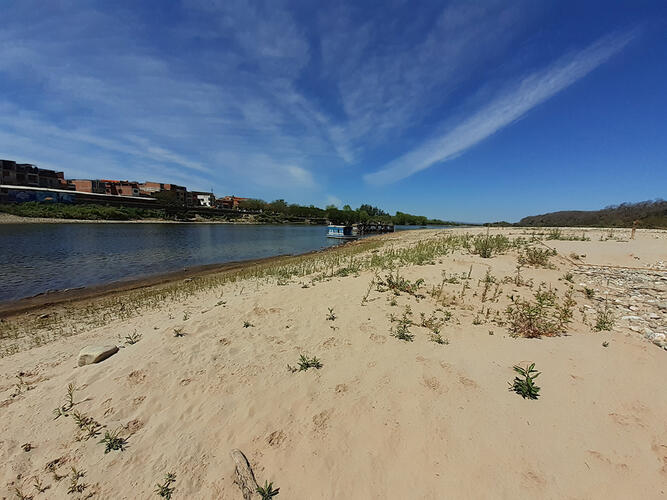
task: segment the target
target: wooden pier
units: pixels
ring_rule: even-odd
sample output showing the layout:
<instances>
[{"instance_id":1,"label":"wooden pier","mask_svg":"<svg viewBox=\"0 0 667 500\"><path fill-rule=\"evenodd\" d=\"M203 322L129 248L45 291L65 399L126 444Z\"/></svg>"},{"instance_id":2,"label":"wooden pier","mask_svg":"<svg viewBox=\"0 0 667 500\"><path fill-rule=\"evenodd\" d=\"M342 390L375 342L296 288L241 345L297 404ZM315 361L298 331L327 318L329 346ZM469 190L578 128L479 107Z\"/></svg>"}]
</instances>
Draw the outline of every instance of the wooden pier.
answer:
<instances>
[{"instance_id":1,"label":"wooden pier","mask_svg":"<svg viewBox=\"0 0 667 500\"><path fill-rule=\"evenodd\" d=\"M394 224L378 223L360 223L355 225L357 228L359 236L360 235L378 233L378 234L394 232Z\"/></svg>"}]
</instances>

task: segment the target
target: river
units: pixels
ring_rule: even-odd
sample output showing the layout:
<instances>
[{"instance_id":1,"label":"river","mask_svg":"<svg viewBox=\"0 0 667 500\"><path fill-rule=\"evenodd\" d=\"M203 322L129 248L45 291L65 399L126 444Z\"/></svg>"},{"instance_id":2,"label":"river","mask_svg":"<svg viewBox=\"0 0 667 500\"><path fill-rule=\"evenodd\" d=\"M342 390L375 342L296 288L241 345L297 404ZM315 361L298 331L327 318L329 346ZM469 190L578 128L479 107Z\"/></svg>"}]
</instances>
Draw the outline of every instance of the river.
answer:
<instances>
[{"instance_id":1,"label":"river","mask_svg":"<svg viewBox=\"0 0 667 500\"><path fill-rule=\"evenodd\" d=\"M286 254L298 254L338 244L341 240L327 239L325 226L278 225L170 224L129 223L43 223L25 224L0 224L0 254L2 258L0 269L0 302L10 301L46 292L133 279L197 266L260 258Z\"/></svg>"}]
</instances>

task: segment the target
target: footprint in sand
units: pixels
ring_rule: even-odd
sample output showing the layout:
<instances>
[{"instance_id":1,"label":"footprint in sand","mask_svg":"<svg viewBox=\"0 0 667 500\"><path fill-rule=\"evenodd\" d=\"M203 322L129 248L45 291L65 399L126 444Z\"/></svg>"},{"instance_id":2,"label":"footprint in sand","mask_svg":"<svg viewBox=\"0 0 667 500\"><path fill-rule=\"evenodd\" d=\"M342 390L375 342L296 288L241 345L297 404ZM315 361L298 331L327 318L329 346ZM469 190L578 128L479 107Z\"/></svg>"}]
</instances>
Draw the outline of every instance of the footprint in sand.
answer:
<instances>
[{"instance_id":1,"label":"footprint in sand","mask_svg":"<svg viewBox=\"0 0 667 500\"><path fill-rule=\"evenodd\" d=\"M371 341L372 341L379 344L383 344L387 341L387 337L385 335L371 334L369 337Z\"/></svg>"},{"instance_id":2,"label":"footprint in sand","mask_svg":"<svg viewBox=\"0 0 667 500\"><path fill-rule=\"evenodd\" d=\"M436 377L428 377L424 376L422 380L422 384L429 389L432 390L436 392L441 392L441 385L439 381Z\"/></svg>"},{"instance_id":3,"label":"footprint in sand","mask_svg":"<svg viewBox=\"0 0 667 500\"><path fill-rule=\"evenodd\" d=\"M273 432L267 437L267 442L270 446L274 446L275 447L279 446L283 443L286 438L285 434L282 430L278 430Z\"/></svg>"},{"instance_id":4,"label":"footprint in sand","mask_svg":"<svg viewBox=\"0 0 667 500\"><path fill-rule=\"evenodd\" d=\"M321 412L318 414L314 415L312 419L314 424L314 428L315 432L321 433L325 433L333 410L329 409Z\"/></svg>"},{"instance_id":5,"label":"footprint in sand","mask_svg":"<svg viewBox=\"0 0 667 500\"><path fill-rule=\"evenodd\" d=\"M478 384L475 381L464 376L459 376L459 382L463 385L470 388L478 388Z\"/></svg>"},{"instance_id":6,"label":"footprint in sand","mask_svg":"<svg viewBox=\"0 0 667 500\"><path fill-rule=\"evenodd\" d=\"M145 380L146 376L146 373L142 370L135 370L128 375L128 381L129 381L131 385L136 385L141 383Z\"/></svg>"},{"instance_id":7,"label":"footprint in sand","mask_svg":"<svg viewBox=\"0 0 667 500\"><path fill-rule=\"evenodd\" d=\"M341 394L339 393L344 393L348 391L348 386L345 384L337 384L335 388L335 392Z\"/></svg>"}]
</instances>

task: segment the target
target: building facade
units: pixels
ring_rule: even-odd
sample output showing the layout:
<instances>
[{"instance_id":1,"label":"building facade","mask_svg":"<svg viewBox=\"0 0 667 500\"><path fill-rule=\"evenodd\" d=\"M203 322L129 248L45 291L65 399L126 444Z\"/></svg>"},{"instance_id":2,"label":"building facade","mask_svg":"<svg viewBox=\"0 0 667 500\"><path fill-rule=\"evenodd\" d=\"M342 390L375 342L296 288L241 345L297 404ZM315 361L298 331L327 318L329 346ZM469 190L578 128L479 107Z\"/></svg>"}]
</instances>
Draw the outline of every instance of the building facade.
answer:
<instances>
[{"instance_id":1,"label":"building facade","mask_svg":"<svg viewBox=\"0 0 667 500\"><path fill-rule=\"evenodd\" d=\"M227 196L220 198L216 201L216 205L221 208L230 209L238 209L240 202L247 200L249 198L244 198L233 196Z\"/></svg>"},{"instance_id":2,"label":"building facade","mask_svg":"<svg viewBox=\"0 0 667 500\"><path fill-rule=\"evenodd\" d=\"M48 188L55 189L73 189L73 186L65 180L64 173L46 169L42 169L30 164L18 164L14 161L8 160L0 160L0 184L9 185L17 185Z\"/></svg>"},{"instance_id":3,"label":"building facade","mask_svg":"<svg viewBox=\"0 0 667 500\"><path fill-rule=\"evenodd\" d=\"M215 207L215 195L211 192L202 192L192 191L193 201L193 206L211 207Z\"/></svg>"}]
</instances>

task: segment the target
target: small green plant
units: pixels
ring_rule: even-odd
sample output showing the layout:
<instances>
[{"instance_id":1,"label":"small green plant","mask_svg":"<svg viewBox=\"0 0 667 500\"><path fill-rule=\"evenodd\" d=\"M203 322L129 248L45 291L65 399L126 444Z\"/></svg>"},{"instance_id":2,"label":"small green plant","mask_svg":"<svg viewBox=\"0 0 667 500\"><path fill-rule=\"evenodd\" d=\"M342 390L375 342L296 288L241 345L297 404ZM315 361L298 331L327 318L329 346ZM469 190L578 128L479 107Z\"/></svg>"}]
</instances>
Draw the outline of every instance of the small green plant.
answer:
<instances>
[{"instance_id":1,"label":"small green plant","mask_svg":"<svg viewBox=\"0 0 667 500\"><path fill-rule=\"evenodd\" d=\"M430 340L438 344L444 345L448 345L449 344L449 340L442 337L441 334L437 333L432 333L430 336Z\"/></svg>"},{"instance_id":2,"label":"small green plant","mask_svg":"<svg viewBox=\"0 0 667 500\"><path fill-rule=\"evenodd\" d=\"M133 345L137 343L141 340L142 336L143 335L139 334L135 329L132 333L125 336L125 343L129 345Z\"/></svg>"},{"instance_id":3,"label":"small green plant","mask_svg":"<svg viewBox=\"0 0 667 500\"><path fill-rule=\"evenodd\" d=\"M397 267L395 276L390 273L382 280L378 280L378 287L382 290L385 286L384 291L388 289L393 291L397 296L402 292L421 298L422 296L417 293L419 289L424 283L424 279L419 279L414 282L412 282L401 276Z\"/></svg>"},{"instance_id":4,"label":"small green plant","mask_svg":"<svg viewBox=\"0 0 667 500\"><path fill-rule=\"evenodd\" d=\"M366 304L368 301L368 297L369 297L372 290L376 283L377 277L377 273L376 273L370 282L366 292L364 296L362 297L361 304L362 306Z\"/></svg>"},{"instance_id":5,"label":"small green plant","mask_svg":"<svg viewBox=\"0 0 667 500\"><path fill-rule=\"evenodd\" d=\"M181 337L185 336L185 332L184 332L182 327L178 328L174 328L173 330L174 334L174 337Z\"/></svg>"},{"instance_id":6,"label":"small green plant","mask_svg":"<svg viewBox=\"0 0 667 500\"><path fill-rule=\"evenodd\" d=\"M74 410L72 414L75 424L78 426L80 430L86 432L80 435L78 439L82 439L87 440L91 438L97 437L100 433L103 426L93 418Z\"/></svg>"},{"instance_id":7,"label":"small green plant","mask_svg":"<svg viewBox=\"0 0 667 500\"><path fill-rule=\"evenodd\" d=\"M328 313L326 317L327 320L330 321L334 321L336 320L336 316L333 308L329 307L328 309Z\"/></svg>"},{"instance_id":8,"label":"small green plant","mask_svg":"<svg viewBox=\"0 0 667 500\"><path fill-rule=\"evenodd\" d=\"M567 272L563 277L564 280L569 282L572 283L573 281L574 276L573 275L571 272Z\"/></svg>"},{"instance_id":9,"label":"small green plant","mask_svg":"<svg viewBox=\"0 0 667 500\"><path fill-rule=\"evenodd\" d=\"M244 321L243 324L243 328L245 328L254 327L254 326L251 322L247 321Z\"/></svg>"},{"instance_id":10,"label":"small green plant","mask_svg":"<svg viewBox=\"0 0 667 500\"><path fill-rule=\"evenodd\" d=\"M602 344L602 346L606 348L607 347L609 346L609 342L608 341L604 341Z\"/></svg>"},{"instance_id":11,"label":"small green plant","mask_svg":"<svg viewBox=\"0 0 667 500\"><path fill-rule=\"evenodd\" d=\"M187 321L189 319L190 315L190 313L186 311L185 313L184 311L183 317L183 321Z\"/></svg>"},{"instance_id":12,"label":"small green plant","mask_svg":"<svg viewBox=\"0 0 667 500\"><path fill-rule=\"evenodd\" d=\"M74 399L74 394L76 390L74 384L70 383L67 388L67 391L64 404L60 406L53 410L53 413L55 417L54 420L62 416L68 417L70 410L75 406Z\"/></svg>"},{"instance_id":13,"label":"small green plant","mask_svg":"<svg viewBox=\"0 0 667 500\"><path fill-rule=\"evenodd\" d=\"M572 298L572 287L565 293L563 300L559 302L554 289L544 289L541 285L534 294L535 300L531 301L511 296L511 303L506 309L506 316L508 320L511 335L516 337L537 338L544 336L556 336L565 332L573 317L573 306L577 304Z\"/></svg>"},{"instance_id":14,"label":"small green plant","mask_svg":"<svg viewBox=\"0 0 667 500\"><path fill-rule=\"evenodd\" d=\"M157 483L155 491L160 497L170 500L175 489L172 485L176 479L176 475L173 473L167 473L162 484Z\"/></svg>"},{"instance_id":15,"label":"small green plant","mask_svg":"<svg viewBox=\"0 0 667 500\"><path fill-rule=\"evenodd\" d=\"M86 475L86 471L81 471L77 470L73 465L71 468L70 480L70 484L67 492L68 494L81 493L86 489L87 485L78 481Z\"/></svg>"},{"instance_id":16,"label":"small green plant","mask_svg":"<svg viewBox=\"0 0 667 500\"><path fill-rule=\"evenodd\" d=\"M39 477L36 477L33 484L34 487L38 493L42 493L46 491L46 490L50 488L50 485L44 485L40 479Z\"/></svg>"},{"instance_id":17,"label":"small green plant","mask_svg":"<svg viewBox=\"0 0 667 500\"><path fill-rule=\"evenodd\" d=\"M25 494L22 489L18 487L14 487L14 492L18 500L32 500L33 497Z\"/></svg>"},{"instance_id":18,"label":"small green plant","mask_svg":"<svg viewBox=\"0 0 667 500\"><path fill-rule=\"evenodd\" d=\"M293 367L288 364L287 369L293 373L299 371L306 371L311 368L320 369L323 365L317 357L309 358L302 354L299 359L297 367Z\"/></svg>"},{"instance_id":19,"label":"small green plant","mask_svg":"<svg viewBox=\"0 0 667 500\"><path fill-rule=\"evenodd\" d=\"M593 299L595 295L595 290L591 288L585 287L584 289L584 293L587 299Z\"/></svg>"},{"instance_id":20,"label":"small green plant","mask_svg":"<svg viewBox=\"0 0 667 500\"><path fill-rule=\"evenodd\" d=\"M105 445L105 454L106 454L112 451L124 451L127 444L127 439L120 436L120 429L113 431L106 431L103 439L99 443Z\"/></svg>"},{"instance_id":21,"label":"small green plant","mask_svg":"<svg viewBox=\"0 0 667 500\"><path fill-rule=\"evenodd\" d=\"M426 317L425 313L420 313L421 322L421 326L426 328L437 334L444 323L445 320L437 318L433 312L429 317Z\"/></svg>"},{"instance_id":22,"label":"small green plant","mask_svg":"<svg viewBox=\"0 0 667 500\"><path fill-rule=\"evenodd\" d=\"M511 241L505 235L498 235L490 236L488 230L486 235L476 235L468 245L469 250L471 253L476 254L483 258L489 258L496 254L501 254L508 250L512 245Z\"/></svg>"},{"instance_id":23,"label":"small green plant","mask_svg":"<svg viewBox=\"0 0 667 500\"><path fill-rule=\"evenodd\" d=\"M510 390L520 395L525 399L537 399L539 396L540 387L534 384L534 380L541 374L535 368L535 362L525 368L515 365L513 368L518 374L511 385Z\"/></svg>"},{"instance_id":24,"label":"small green plant","mask_svg":"<svg viewBox=\"0 0 667 500\"><path fill-rule=\"evenodd\" d=\"M597 331L607 331L612 330L615 324L615 319L610 307L606 301L604 307L598 309L596 313L596 323L594 329Z\"/></svg>"},{"instance_id":25,"label":"small green plant","mask_svg":"<svg viewBox=\"0 0 667 500\"><path fill-rule=\"evenodd\" d=\"M519 265L524 266L526 265L534 267L551 268L552 266L549 261L550 257L553 255L553 250L545 249L541 249L534 247L526 247L523 252L520 252L518 256L518 261Z\"/></svg>"},{"instance_id":26,"label":"small green plant","mask_svg":"<svg viewBox=\"0 0 667 500\"><path fill-rule=\"evenodd\" d=\"M390 334L398 339L410 342L414 340L414 335L410 333L409 328L413 323L411 319L412 312L409 306L406 306L405 310L401 318L397 321L398 325L395 327L391 327Z\"/></svg>"},{"instance_id":27,"label":"small green plant","mask_svg":"<svg viewBox=\"0 0 667 500\"><path fill-rule=\"evenodd\" d=\"M258 486L257 492L261 496L261 500L271 500L275 496L279 494L279 488L273 489L273 482L270 483L266 481L264 487Z\"/></svg>"}]
</instances>

